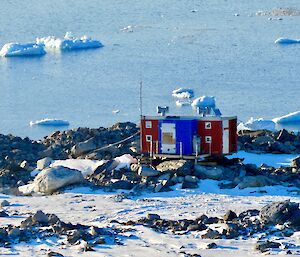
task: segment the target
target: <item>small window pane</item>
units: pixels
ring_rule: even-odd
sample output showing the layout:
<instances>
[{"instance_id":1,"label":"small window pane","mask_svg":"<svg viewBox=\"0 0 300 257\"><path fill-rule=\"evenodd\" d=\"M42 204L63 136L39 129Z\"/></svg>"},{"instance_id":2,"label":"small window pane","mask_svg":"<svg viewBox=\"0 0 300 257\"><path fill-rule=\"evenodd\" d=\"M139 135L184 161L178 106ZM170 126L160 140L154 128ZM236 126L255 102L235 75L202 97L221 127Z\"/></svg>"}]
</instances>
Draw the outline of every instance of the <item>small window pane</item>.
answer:
<instances>
[{"instance_id":1,"label":"small window pane","mask_svg":"<svg viewBox=\"0 0 300 257\"><path fill-rule=\"evenodd\" d=\"M205 129L211 129L211 122L205 122Z\"/></svg>"},{"instance_id":2,"label":"small window pane","mask_svg":"<svg viewBox=\"0 0 300 257\"><path fill-rule=\"evenodd\" d=\"M207 143L211 143L212 139L211 136L206 136L205 139L206 144Z\"/></svg>"},{"instance_id":3,"label":"small window pane","mask_svg":"<svg viewBox=\"0 0 300 257\"><path fill-rule=\"evenodd\" d=\"M148 129L152 128L152 122L150 121L146 121L146 128L150 128Z\"/></svg>"},{"instance_id":4,"label":"small window pane","mask_svg":"<svg viewBox=\"0 0 300 257\"><path fill-rule=\"evenodd\" d=\"M151 142L152 140L152 135L146 135L146 142Z\"/></svg>"}]
</instances>

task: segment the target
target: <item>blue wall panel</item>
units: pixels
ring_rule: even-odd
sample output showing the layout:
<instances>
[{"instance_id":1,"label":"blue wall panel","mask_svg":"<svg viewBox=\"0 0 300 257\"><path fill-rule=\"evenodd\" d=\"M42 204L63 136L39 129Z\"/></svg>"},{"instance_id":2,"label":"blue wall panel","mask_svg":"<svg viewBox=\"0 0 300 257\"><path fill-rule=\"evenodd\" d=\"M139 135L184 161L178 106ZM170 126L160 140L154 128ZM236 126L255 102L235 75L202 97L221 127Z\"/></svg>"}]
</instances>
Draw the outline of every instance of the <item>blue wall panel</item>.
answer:
<instances>
[{"instance_id":1,"label":"blue wall panel","mask_svg":"<svg viewBox=\"0 0 300 257\"><path fill-rule=\"evenodd\" d=\"M193 154L193 135L195 135L197 130L197 121L195 120L190 120L170 119L166 119L164 120L160 120L159 123L159 139L160 143L159 147L159 151L161 154L161 124L164 123L174 123L176 127L176 154L180 154L180 141L182 144L182 154L185 155L189 155Z\"/></svg>"}]
</instances>

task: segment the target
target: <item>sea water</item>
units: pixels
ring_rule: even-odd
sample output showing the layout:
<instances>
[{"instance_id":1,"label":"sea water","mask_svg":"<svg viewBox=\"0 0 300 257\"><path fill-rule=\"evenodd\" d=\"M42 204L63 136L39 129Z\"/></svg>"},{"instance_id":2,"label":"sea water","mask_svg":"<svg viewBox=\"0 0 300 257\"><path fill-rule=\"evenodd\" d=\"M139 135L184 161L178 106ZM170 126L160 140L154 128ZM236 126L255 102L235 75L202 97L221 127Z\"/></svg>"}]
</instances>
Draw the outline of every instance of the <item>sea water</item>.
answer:
<instances>
[{"instance_id":1,"label":"sea water","mask_svg":"<svg viewBox=\"0 0 300 257\"><path fill-rule=\"evenodd\" d=\"M0 45L11 42L27 43L35 41L35 38L48 36L63 37L69 30L76 36L87 35L94 39L100 40L104 47L99 49L83 51L67 52L52 51L41 57L29 58L0 58L0 133L31 137L37 139L50 133L58 128L36 126L30 127L30 122L47 118L55 118L69 121L69 128L84 126L92 127L107 126L119 121L128 121L139 122L139 82L143 80L143 113L153 115L157 105L169 105L171 113L192 114L192 107L176 107L176 100L172 96L172 91L180 87L193 89L196 97L203 95L215 96L217 107L226 115L237 115L240 120L246 121L251 117L274 118L300 109L298 97L300 81L300 44L280 45L273 43L280 37L300 39L300 16L271 17L254 15L260 10L267 11L277 7L287 7L300 9L300 0L254 0L250 1L222 0L198 1L193 0L129 1L92 0L86 1L36 0L26 1L0 1Z\"/></svg>"}]
</instances>

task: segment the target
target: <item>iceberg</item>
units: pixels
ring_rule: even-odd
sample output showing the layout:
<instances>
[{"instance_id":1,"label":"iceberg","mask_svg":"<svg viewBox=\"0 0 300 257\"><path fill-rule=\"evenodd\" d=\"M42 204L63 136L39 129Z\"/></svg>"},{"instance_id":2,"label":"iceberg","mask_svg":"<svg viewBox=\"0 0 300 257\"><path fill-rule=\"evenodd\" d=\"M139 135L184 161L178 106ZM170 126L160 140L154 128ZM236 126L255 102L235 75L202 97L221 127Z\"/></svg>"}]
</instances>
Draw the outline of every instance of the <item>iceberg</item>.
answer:
<instances>
[{"instance_id":1,"label":"iceberg","mask_svg":"<svg viewBox=\"0 0 300 257\"><path fill-rule=\"evenodd\" d=\"M40 120L32 122L34 121L32 121L30 122L30 126L38 125L47 126L68 126L69 124L69 122L65 120L57 119L52 119L47 118Z\"/></svg>"},{"instance_id":2,"label":"iceberg","mask_svg":"<svg viewBox=\"0 0 300 257\"><path fill-rule=\"evenodd\" d=\"M278 38L275 42L275 44L295 44L300 43L300 39L296 39L284 38Z\"/></svg>"},{"instance_id":3,"label":"iceberg","mask_svg":"<svg viewBox=\"0 0 300 257\"><path fill-rule=\"evenodd\" d=\"M37 38L36 41L37 44L46 47L44 48L57 49L64 51L70 51L87 49L104 47L103 46L103 45L100 41L96 40L93 40L85 35L80 38L77 38L73 36L70 32L67 32L64 37L64 39L57 38L53 36L50 36L41 38Z\"/></svg>"},{"instance_id":4,"label":"iceberg","mask_svg":"<svg viewBox=\"0 0 300 257\"><path fill-rule=\"evenodd\" d=\"M204 108L208 107L213 108L215 108L215 98L212 96L202 96L198 98L197 98L192 102L192 106L196 108L197 107Z\"/></svg>"},{"instance_id":5,"label":"iceberg","mask_svg":"<svg viewBox=\"0 0 300 257\"><path fill-rule=\"evenodd\" d=\"M240 123L238 126L238 130L266 130L275 131L276 129L276 125L274 121L261 118L255 119L252 117L245 123Z\"/></svg>"},{"instance_id":6,"label":"iceberg","mask_svg":"<svg viewBox=\"0 0 300 257\"><path fill-rule=\"evenodd\" d=\"M16 57L35 56L41 56L46 54L46 52L44 49L44 47L35 43L19 44L21 43L6 43L2 48L0 52L0 56L5 57Z\"/></svg>"},{"instance_id":7,"label":"iceberg","mask_svg":"<svg viewBox=\"0 0 300 257\"><path fill-rule=\"evenodd\" d=\"M180 99L193 98L194 96L194 91L192 89L186 88L180 88L172 91L172 96Z\"/></svg>"},{"instance_id":8,"label":"iceberg","mask_svg":"<svg viewBox=\"0 0 300 257\"><path fill-rule=\"evenodd\" d=\"M177 100L176 102L176 106L180 107L184 106L188 106L192 103L189 101L188 101Z\"/></svg>"},{"instance_id":9,"label":"iceberg","mask_svg":"<svg viewBox=\"0 0 300 257\"><path fill-rule=\"evenodd\" d=\"M274 122L278 124L289 123L294 123L298 122L299 124L300 120L300 111L296 111L298 112L295 112L279 117L273 119L273 123Z\"/></svg>"}]
</instances>

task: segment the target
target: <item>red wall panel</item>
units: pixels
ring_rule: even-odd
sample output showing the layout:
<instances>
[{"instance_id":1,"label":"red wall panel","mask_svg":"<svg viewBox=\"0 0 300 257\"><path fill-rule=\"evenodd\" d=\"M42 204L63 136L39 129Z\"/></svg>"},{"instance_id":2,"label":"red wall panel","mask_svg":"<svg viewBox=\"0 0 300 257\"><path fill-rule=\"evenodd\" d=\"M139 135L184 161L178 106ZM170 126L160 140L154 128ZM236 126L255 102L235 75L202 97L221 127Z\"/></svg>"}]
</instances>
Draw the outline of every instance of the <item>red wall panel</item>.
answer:
<instances>
[{"instance_id":1,"label":"red wall panel","mask_svg":"<svg viewBox=\"0 0 300 257\"><path fill-rule=\"evenodd\" d=\"M230 152L236 152L237 150L237 119L232 119L230 120L229 121L229 148Z\"/></svg>"},{"instance_id":2,"label":"red wall panel","mask_svg":"<svg viewBox=\"0 0 300 257\"><path fill-rule=\"evenodd\" d=\"M157 147L156 146L158 139L158 135L159 131L158 126L158 120L148 119L142 119L141 122L141 138L140 136L141 144L141 149L142 153L150 153L151 147L151 143L146 141L146 137L147 135L151 135L152 137L152 144L153 152L156 152ZM151 128L146 128L146 121L151 121Z\"/></svg>"},{"instance_id":3,"label":"red wall panel","mask_svg":"<svg viewBox=\"0 0 300 257\"><path fill-rule=\"evenodd\" d=\"M223 134L222 129L222 121L211 121L205 120L207 121L198 121L198 128L197 130L198 134L201 138L201 154L207 154L211 153L213 155L218 155L222 154L222 138ZM210 136L212 140L211 143L212 144L206 143L205 138L206 136ZM205 123L207 122L211 122L211 129L206 129L205 127Z\"/></svg>"}]
</instances>

